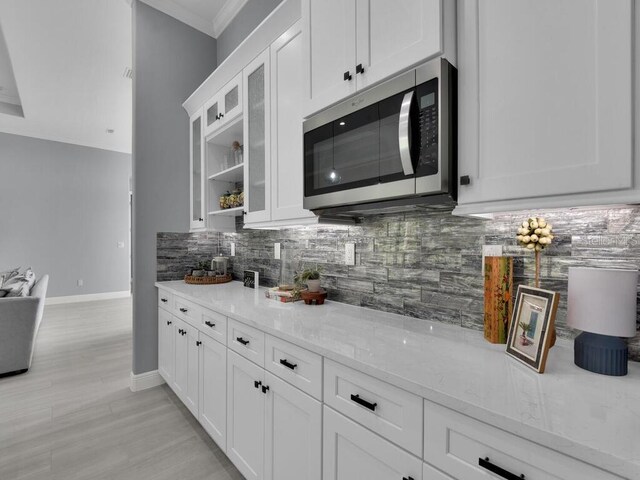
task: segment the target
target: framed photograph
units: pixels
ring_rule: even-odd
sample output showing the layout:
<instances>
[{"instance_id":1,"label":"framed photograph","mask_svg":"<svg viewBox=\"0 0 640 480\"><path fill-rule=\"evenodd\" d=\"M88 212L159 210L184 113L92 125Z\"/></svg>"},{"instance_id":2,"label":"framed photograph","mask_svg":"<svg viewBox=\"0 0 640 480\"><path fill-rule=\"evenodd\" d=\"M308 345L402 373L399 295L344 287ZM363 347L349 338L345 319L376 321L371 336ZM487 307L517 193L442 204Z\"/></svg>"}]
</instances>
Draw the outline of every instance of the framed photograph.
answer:
<instances>
[{"instance_id":1,"label":"framed photograph","mask_svg":"<svg viewBox=\"0 0 640 480\"><path fill-rule=\"evenodd\" d=\"M515 304L509 328L506 351L510 355L539 373L544 372L548 351L551 345L553 328L559 299L559 293L526 286L519 285L517 292Z\"/></svg>"}]
</instances>

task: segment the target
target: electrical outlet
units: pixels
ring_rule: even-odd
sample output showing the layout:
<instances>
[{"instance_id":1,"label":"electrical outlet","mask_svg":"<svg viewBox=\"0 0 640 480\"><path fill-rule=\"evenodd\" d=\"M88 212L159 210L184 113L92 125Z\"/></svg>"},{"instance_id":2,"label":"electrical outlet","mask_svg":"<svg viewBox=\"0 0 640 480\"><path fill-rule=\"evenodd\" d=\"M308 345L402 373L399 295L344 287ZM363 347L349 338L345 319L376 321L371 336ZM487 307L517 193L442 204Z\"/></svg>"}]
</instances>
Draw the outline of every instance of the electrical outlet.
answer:
<instances>
[{"instance_id":1,"label":"electrical outlet","mask_svg":"<svg viewBox=\"0 0 640 480\"><path fill-rule=\"evenodd\" d=\"M281 259L281 244L277 242L275 243L274 244L274 259L278 260Z\"/></svg>"},{"instance_id":2,"label":"electrical outlet","mask_svg":"<svg viewBox=\"0 0 640 480\"><path fill-rule=\"evenodd\" d=\"M483 245L482 250L482 274L484 278L484 266L485 262L484 261L486 256L502 256L503 252L501 245Z\"/></svg>"},{"instance_id":3,"label":"electrical outlet","mask_svg":"<svg viewBox=\"0 0 640 480\"><path fill-rule=\"evenodd\" d=\"M232 242L231 245L231 251L230 256L235 256L236 254L236 248L235 242Z\"/></svg>"},{"instance_id":4,"label":"electrical outlet","mask_svg":"<svg viewBox=\"0 0 640 480\"><path fill-rule=\"evenodd\" d=\"M345 264L347 265L351 265L351 266L355 265L355 243L346 243L345 246Z\"/></svg>"},{"instance_id":5,"label":"electrical outlet","mask_svg":"<svg viewBox=\"0 0 640 480\"><path fill-rule=\"evenodd\" d=\"M83 279L78 279L77 282L77 286L79 287L83 287L84 281L83 283Z\"/></svg>"}]
</instances>

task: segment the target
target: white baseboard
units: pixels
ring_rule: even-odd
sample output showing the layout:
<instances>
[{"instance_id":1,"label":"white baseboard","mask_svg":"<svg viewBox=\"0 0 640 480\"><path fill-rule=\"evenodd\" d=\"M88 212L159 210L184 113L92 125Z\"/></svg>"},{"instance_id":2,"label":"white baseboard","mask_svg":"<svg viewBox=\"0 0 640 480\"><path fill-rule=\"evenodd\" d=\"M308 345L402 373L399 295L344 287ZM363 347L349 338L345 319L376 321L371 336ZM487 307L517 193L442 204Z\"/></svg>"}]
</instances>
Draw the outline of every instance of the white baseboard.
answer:
<instances>
[{"instance_id":1,"label":"white baseboard","mask_svg":"<svg viewBox=\"0 0 640 480\"><path fill-rule=\"evenodd\" d=\"M131 372L130 377L130 388L132 392L135 392L151 388L166 383L162 377L157 370L151 371L136 375Z\"/></svg>"},{"instance_id":2,"label":"white baseboard","mask_svg":"<svg viewBox=\"0 0 640 480\"><path fill-rule=\"evenodd\" d=\"M78 303L92 301L124 298L131 297L131 291L119 291L117 292L109 292L94 294L77 295L54 297L47 297L45 301L45 305L53 305L73 303Z\"/></svg>"}]
</instances>

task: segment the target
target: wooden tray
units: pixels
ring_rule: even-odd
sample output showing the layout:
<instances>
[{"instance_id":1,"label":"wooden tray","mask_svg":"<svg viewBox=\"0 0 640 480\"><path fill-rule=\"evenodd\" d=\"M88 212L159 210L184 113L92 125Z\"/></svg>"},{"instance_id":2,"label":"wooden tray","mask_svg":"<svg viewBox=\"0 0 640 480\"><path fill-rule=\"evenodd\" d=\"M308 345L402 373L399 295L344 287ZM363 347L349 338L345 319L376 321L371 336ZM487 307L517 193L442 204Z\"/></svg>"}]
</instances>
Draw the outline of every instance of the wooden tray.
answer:
<instances>
[{"instance_id":1,"label":"wooden tray","mask_svg":"<svg viewBox=\"0 0 640 480\"><path fill-rule=\"evenodd\" d=\"M228 274L223 277L209 276L197 277L190 275L186 275L184 278L185 283L190 284L206 285L219 284L227 283L232 281L232 274Z\"/></svg>"}]
</instances>

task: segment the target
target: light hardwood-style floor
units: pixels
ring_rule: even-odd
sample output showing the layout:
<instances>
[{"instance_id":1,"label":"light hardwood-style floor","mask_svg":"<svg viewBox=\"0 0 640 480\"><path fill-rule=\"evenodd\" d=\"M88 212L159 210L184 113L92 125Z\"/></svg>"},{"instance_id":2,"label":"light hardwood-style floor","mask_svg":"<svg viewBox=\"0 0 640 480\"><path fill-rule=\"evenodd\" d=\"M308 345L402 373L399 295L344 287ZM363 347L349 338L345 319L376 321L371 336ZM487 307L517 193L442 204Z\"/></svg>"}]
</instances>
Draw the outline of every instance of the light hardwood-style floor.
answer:
<instances>
[{"instance_id":1,"label":"light hardwood-style floor","mask_svg":"<svg viewBox=\"0 0 640 480\"><path fill-rule=\"evenodd\" d=\"M129 391L129 376L131 368L131 299L121 299L74 304L47 306L37 341L32 369L24 375L0 379L0 480L192 480L223 480L243 478L173 393L166 385L135 393Z\"/></svg>"}]
</instances>

